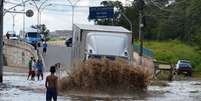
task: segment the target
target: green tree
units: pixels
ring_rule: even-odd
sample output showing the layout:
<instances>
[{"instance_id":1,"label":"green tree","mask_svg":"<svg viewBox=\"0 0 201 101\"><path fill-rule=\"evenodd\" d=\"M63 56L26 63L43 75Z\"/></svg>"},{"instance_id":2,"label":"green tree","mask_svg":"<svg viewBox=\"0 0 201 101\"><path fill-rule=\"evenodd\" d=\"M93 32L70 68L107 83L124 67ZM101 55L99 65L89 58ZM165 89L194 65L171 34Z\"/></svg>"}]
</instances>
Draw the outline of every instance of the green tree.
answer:
<instances>
[{"instance_id":1,"label":"green tree","mask_svg":"<svg viewBox=\"0 0 201 101\"><path fill-rule=\"evenodd\" d=\"M104 19L97 19L96 22L97 24L102 25L118 25L120 13L121 12L124 10L122 3L119 1L103 1L102 0L101 5L107 7L109 6L114 7L115 10L113 19L108 18Z\"/></svg>"},{"instance_id":2,"label":"green tree","mask_svg":"<svg viewBox=\"0 0 201 101\"><path fill-rule=\"evenodd\" d=\"M47 28L45 24L40 24L42 25L32 25L31 28L38 29L41 34L43 34L45 39L48 37L50 30L48 29Z\"/></svg>"}]
</instances>

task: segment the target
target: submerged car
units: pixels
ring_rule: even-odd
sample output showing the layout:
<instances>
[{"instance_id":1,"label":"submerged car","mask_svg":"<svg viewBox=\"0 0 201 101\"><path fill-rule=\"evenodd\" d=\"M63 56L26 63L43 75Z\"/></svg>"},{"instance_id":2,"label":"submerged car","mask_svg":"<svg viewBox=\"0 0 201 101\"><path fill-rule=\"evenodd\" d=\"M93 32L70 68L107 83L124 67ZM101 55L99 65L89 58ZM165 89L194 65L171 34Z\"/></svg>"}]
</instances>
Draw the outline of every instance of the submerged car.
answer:
<instances>
[{"instance_id":1,"label":"submerged car","mask_svg":"<svg viewBox=\"0 0 201 101\"><path fill-rule=\"evenodd\" d=\"M186 60L179 60L176 65L176 71L178 74L185 73L189 76L193 75L192 74L193 69L192 68L191 62Z\"/></svg>"}]
</instances>

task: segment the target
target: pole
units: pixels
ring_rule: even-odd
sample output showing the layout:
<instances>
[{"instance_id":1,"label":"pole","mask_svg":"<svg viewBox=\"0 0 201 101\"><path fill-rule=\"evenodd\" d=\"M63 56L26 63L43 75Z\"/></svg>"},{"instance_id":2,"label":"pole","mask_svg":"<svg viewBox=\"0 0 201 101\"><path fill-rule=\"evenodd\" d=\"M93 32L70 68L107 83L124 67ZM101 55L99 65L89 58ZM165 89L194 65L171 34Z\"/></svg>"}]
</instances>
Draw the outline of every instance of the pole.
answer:
<instances>
[{"instance_id":1,"label":"pole","mask_svg":"<svg viewBox=\"0 0 201 101\"><path fill-rule=\"evenodd\" d=\"M74 18L74 11L75 7L80 0L78 0L74 3L71 2L71 0L67 0L70 4L72 7L72 33L73 35L73 30Z\"/></svg>"},{"instance_id":2,"label":"pole","mask_svg":"<svg viewBox=\"0 0 201 101\"><path fill-rule=\"evenodd\" d=\"M143 39L142 28L143 27L142 20L142 12L140 9L139 14L139 33L140 47L140 55L139 53L140 57L140 63L138 64L142 65L143 61L142 56L143 58L143 41L144 37Z\"/></svg>"},{"instance_id":3,"label":"pole","mask_svg":"<svg viewBox=\"0 0 201 101\"><path fill-rule=\"evenodd\" d=\"M40 14L40 9L37 9L37 25L41 24L40 23L39 19L40 21L40 16L39 12Z\"/></svg>"},{"instance_id":4,"label":"pole","mask_svg":"<svg viewBox=\"0 0 201 101\"><path fill-rule=\"evenodd\" d=\"M15 30L15 16L16 15L12 14L13 20L13 33Z\"/></svg>"},{"instance_id":5,"label":"pole","mask_svg":"<svg viewBox=\"0 0 201 101\"><path fill-rule=\"evenodd\" d=\"M22 36L25 37L25 14L23 14L23 31ZM25 13L25 4L24 0L22 0L23 4L23 10Z\"/></svg>"},{"instance_id":6,"label":"pole","mask_svg":"<svg viewBox=\"0 0 201 101\"><path fill-rule=\"evenodd\" d=\"M73 34L73 30L74 18L74 10L75 8L74 7L76 6L72 5L72 32Z\"/></svg>"},{"instance_id":7,"label":"pole","mask_svg":"<svg viewBox=\"0 0 201 101\"><path fill-rule=\"evenodd\" d=\"M4 5L3 7L4 0L0 0L0 83L4 82L3 81L3 9Z\"/></svg>"},{"instance_id":8,"label":"pole","mask_svg":"<svg viewBox=\"0 0 201 101\"><path fill-rule=\"evenodd\" d=\"M54 4L49 4L47 5L42 8L42 5L40 8L40 21L39 19L41 25L42 23L42 13L44 9L48 7L53 5Z\"/></svg>"}]
</instances>

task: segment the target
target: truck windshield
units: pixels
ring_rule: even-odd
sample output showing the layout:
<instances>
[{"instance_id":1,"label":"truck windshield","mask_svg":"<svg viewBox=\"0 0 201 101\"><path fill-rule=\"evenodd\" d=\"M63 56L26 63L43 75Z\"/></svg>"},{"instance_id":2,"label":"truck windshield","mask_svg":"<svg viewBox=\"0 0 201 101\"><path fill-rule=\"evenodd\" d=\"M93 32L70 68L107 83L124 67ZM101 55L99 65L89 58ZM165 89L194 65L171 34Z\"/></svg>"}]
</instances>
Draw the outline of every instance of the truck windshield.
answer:
<instances>
[{"instance_id":1,"label":"truck windshield","mask_svg":"<svg viewBox=\"0 0 201 101\"><path fill-rule=\"evenodd\" d=\"M28 38L29 37L33 37L38 38L40 37L40 34L34 32L31 32L27 33Z\"/></svg>"}]
</instances>

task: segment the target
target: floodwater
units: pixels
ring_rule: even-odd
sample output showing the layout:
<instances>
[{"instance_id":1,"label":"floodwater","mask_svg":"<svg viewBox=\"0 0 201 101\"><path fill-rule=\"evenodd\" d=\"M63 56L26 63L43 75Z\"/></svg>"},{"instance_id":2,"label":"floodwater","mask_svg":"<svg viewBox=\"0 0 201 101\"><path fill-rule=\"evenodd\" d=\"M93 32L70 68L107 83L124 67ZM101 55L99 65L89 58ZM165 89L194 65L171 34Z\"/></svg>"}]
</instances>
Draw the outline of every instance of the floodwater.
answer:
<instances>
[{"instance_id":1,"label":"floodwater","mask_svg":"<svg viewBox=\"0 0 201 101\"><path fill-rule=\"evenodd\" d=\"M148 87L148 91L143 93L139 93L131 96L132 95L120 95L116 96L104 95L86 96L85 95L79 96L60 96L58 97L58 101L201 101L201 81L175 81L171 82L168 82L169 86L163 86L165 87L157 86L150 86ZM44 80L38 81L30 81L26 80L26 74L18 73L4 73L4 83L0 85L0 101L45 101L45 93Z\"/></svg>"}]
</instances>

